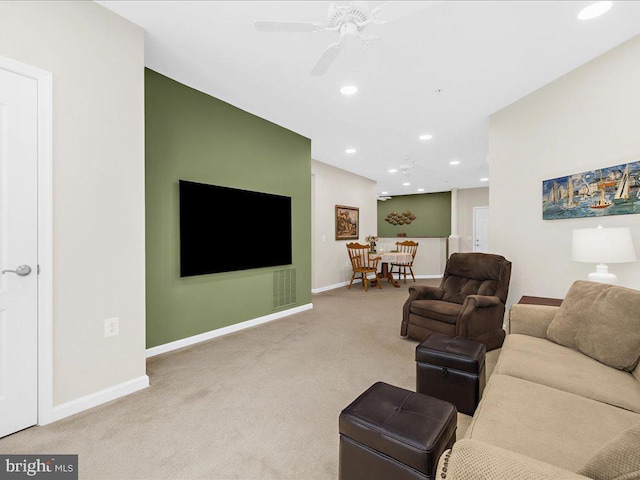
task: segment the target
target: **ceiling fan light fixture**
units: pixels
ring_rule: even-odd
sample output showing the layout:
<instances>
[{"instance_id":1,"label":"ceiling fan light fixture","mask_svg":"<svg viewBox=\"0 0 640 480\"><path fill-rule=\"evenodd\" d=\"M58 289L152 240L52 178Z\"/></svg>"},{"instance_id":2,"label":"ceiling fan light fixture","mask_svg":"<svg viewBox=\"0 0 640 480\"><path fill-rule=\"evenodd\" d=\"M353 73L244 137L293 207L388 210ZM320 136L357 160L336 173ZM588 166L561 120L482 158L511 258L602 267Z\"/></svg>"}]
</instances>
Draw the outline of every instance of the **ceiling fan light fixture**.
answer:
<instances>
[{"instance_id":1,"label":"ceiling fan light fixture","mask_svg":"<svg viewBox=\"0 0 640 480\"><path fill-rule=\"evenodd\" d=\"M614 3L610 1L599 1L592 4L584 8L578 13L577 18L583 21L589 20L600 16L609 11Z\"/></svg>"},{"instance_id":2,"label":"ceiling fan light fixture","mask_svg":"<svg viewBox=\"0 0 640 480\"><path fill-rule=\"evenodd\" d=\"M345 151L345 153L350 154L354 154L356 153L356 149L354 148L347 148Z\"/></svg>"},{"instance_id":3,"label":"ceiling fan light fixture","mask_svg":"<svg viewBox=\"0 0 640 480\"><path fill-rule=\"evenodd\" d=\"M421 140L429 140L433 138L433 136L429 134L423 134L419 136L420 141Z\"/></svg>"},{"instance_id":4,"label":"ceiling fan light fixture","mask_svg":"<svg viewBox=\"0 0 640 480\"><path fill-rule=\"evenodd\" d=\"M356 93L358 91L358 87L354 85L346 85L342 87L341 86L340 92L344 95L352 95Z\"/></svg>"}]
</instances>

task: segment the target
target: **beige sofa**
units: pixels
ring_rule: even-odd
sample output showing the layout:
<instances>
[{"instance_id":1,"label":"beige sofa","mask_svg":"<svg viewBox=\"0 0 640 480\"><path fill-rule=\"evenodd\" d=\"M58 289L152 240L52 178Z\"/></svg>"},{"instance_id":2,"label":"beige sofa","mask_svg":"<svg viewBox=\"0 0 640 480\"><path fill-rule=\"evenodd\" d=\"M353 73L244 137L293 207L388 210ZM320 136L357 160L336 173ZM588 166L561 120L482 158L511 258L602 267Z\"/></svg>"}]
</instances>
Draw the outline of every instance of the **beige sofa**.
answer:
<instances>
[{"instance_id":1,"label":"beige sofa","mask_svg":"<svg viewBox=\"0 0 640 480\"><path fill-rule=\"evenodd\" d=\"M640 478L640 312L640 291L579 281L573 284L561 307L513 305L509 312L508 333L496 366L465 436L440 458L437 479L569 479L578 478L630 480Z\"/></svg>"}]
</instances>

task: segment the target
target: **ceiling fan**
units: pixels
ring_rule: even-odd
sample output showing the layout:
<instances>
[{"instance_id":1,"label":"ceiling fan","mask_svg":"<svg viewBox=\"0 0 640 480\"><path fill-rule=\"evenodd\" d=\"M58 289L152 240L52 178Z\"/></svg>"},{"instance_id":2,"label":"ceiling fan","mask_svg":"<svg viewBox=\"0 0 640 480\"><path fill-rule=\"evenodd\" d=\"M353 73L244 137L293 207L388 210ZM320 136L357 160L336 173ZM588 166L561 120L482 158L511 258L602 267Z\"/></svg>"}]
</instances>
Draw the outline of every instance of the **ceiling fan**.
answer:
<instances>
[{"instance_id":1,"label":"ceiling fan","mask_svg":"<svg viewBox=\"0 0 640 480\"><path fill-rule=\"evenodd\" d=\"M311 22L281 21L273 21L259 20L254 23L256 30L264 32L309 32L313 33L325 31L332 31L339 35L338 40L328 46L309 73L313 76L319 76L323 75L346 46L348 41L359 39L364 48L379 37L372 35L363 35L364 29L370 24L380 25L386 23L377 16L381 10L389 1L371 10L367 1L355 1L345 5L337 5L334 1L330 5L328 11L328 19L327 23Z\"/></svg>"},{"instance_id":2,"label":"ceiling fan","mask_svg":"<svg viewBox=\"0 0 640 480\"><path fill-rule=\"evenodd\" d=\"M396 170L408 178L411 176L411 172L423 167L420 165L416 164L414 160L409 161L409 157L407 154L404 158L404 163L399 166Z\"/></svg>"},{"instance_id":3,"label":"ceiling fan","mask_svg":"<svg viewBox=\"0 0 640 480\"><path fill-rule=\"evenodd\" d=\"M411 171L413 171L422 168L422 166L415 163L415 161L411 161L410 163L406 163L399 166L398 168L399 172L405 175L410 175Z\"/></svg>"}]
</instances>

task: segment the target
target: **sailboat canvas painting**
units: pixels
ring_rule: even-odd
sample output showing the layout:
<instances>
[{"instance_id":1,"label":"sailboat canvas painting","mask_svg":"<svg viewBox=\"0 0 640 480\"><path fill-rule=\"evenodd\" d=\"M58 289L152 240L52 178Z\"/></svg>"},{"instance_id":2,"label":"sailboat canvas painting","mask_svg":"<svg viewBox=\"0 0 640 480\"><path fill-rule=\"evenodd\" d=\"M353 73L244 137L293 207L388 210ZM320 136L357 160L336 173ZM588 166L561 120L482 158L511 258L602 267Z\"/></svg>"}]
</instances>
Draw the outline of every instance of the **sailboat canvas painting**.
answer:
<instances>
[{"instance_id":1,"label":"sailboat canvas painting","mask_svg":"<svg viewBox=\"0 0 640 480\"><path fill-rule=\"evenodd\" d=\"M570 175L543 181L542 190L542 199L543 219L547 220L615 215L640 213L640 160L629 163Z\"/></svg>"}]
</instances>

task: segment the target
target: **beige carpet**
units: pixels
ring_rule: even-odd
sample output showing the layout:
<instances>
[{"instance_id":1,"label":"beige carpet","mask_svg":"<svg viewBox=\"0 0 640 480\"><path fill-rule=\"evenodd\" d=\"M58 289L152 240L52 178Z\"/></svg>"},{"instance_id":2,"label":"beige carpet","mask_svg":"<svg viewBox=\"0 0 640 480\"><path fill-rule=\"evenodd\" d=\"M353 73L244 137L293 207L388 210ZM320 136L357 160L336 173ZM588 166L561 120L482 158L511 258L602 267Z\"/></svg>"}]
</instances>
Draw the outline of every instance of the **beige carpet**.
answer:
<instances>
[{"instance_id":1,"label":"beige carpet","mask_svg":"<svg viewBox=\"0 0 640 480\"><path fill-rule=\"evenodd\" d=\"M0 440L0 453L79 454L79 479L126 479L293 480L336 479L338 458L338 416L341 410L374 382L383 381L408 389L415 389L415 341L400 337L401 310L409 284L395 289L386 283L381 291L375 287L366 293L358 283L351 290L341 288L312 296L314 309L178 351L149 359L147 365L151 386L145 390L44 427L33 427ZM470 417L459 415L459 439L469 425ZM488 373L494 367L498 350L488 355ZM433 280L418 280L424 284L438 284Z\"/></svg>"}]
</instances>

